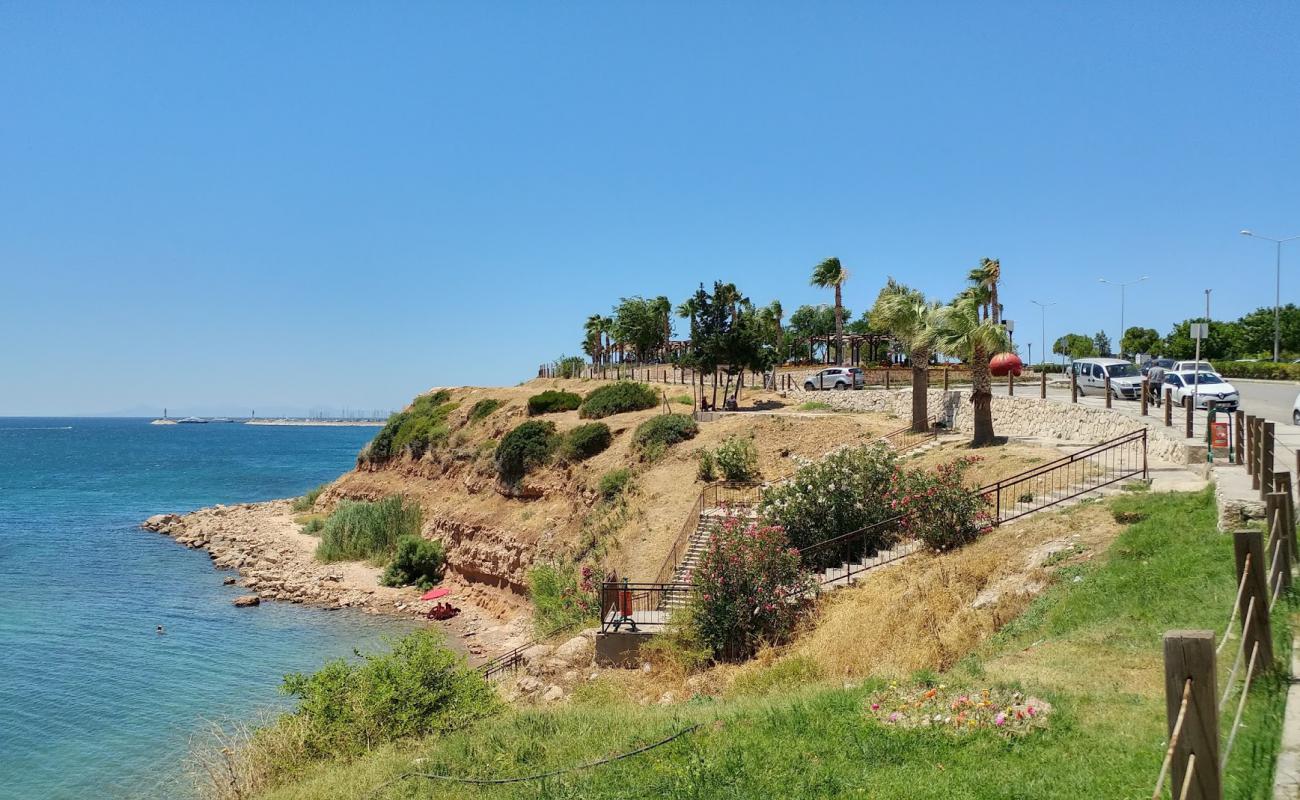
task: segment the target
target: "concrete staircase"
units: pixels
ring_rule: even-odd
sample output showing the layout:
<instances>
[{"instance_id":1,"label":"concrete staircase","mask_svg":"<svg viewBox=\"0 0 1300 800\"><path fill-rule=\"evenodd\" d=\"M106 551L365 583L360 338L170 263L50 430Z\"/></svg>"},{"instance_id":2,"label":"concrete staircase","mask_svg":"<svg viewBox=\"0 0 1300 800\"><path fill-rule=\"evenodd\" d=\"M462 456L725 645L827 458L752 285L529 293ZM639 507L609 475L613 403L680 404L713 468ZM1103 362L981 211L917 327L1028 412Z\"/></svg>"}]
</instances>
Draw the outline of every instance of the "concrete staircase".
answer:
<instances>
[{"instance_id":1,"label":"concrete staircase","mask_svg":"<svg viewBox=\"0 0 1300 800\"><path fill-rule=\"evenodd\" d=\"M757 520L757 509L753 507L740 508L734 507L729 510L717 508L702 512L694 532L691 536L684 554L676 566L670 581L675 584L690 584L689 576L697 566L704 551L707 547L712 529L729 515L741 518L743 522ZM672 611L685 606L688 599L688 592L682 590L666 593L661 605L661 610Z\"/></svg>"},{"instance_id":2,"label":"concrete staircase","mask_svg":"<svg viewBox=\"0 0 1300 800\"><path fill-rule=\"evenodd\" d=\"M825 569L819 574L817 591L822 592L855 584L877 569L897 562L922 549L920 542L915 540L906 540L896 543L891 549L883 550L855 562Z\"/></svg>"}]
</instances>

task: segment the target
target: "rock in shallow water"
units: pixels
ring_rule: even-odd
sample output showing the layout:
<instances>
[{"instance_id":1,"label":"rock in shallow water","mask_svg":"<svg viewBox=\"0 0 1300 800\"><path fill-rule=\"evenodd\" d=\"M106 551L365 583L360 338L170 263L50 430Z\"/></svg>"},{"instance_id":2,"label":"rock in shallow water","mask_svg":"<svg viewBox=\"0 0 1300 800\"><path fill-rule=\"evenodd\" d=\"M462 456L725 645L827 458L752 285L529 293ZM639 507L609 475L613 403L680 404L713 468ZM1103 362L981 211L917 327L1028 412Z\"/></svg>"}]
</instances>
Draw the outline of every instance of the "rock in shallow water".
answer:
<instances>
[{"instance_id":1,"label":"rock in shallow water","mask_svg":"<svg viewBox=\"0 0 1300 800\"><path fill-rule=\"evenodd\" d=\"M256 595L246 595L234 599L233 604L236 607L250 607L260 605L260 598Z\"/></svg>"}]
</instances>

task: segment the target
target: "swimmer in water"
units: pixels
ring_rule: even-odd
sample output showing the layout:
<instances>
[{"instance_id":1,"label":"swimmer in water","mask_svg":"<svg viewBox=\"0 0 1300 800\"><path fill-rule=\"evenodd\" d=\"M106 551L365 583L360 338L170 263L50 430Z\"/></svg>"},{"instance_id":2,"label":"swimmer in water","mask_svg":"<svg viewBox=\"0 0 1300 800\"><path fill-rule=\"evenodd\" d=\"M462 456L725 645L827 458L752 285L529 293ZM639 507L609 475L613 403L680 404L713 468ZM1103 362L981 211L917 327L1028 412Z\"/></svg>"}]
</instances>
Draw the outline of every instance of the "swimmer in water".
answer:
<instances>
[{"instance_id":1,"label":"swimmer in water","mask_svg":"<svg viewBox=\"0 0 1300 800\"><path fill-rule=\"evenodd\" d=\"M156 628L156 630L157 634L161 635L165 634L165 630L163 626L159 624Z\"/></svg>"}]
</instances>

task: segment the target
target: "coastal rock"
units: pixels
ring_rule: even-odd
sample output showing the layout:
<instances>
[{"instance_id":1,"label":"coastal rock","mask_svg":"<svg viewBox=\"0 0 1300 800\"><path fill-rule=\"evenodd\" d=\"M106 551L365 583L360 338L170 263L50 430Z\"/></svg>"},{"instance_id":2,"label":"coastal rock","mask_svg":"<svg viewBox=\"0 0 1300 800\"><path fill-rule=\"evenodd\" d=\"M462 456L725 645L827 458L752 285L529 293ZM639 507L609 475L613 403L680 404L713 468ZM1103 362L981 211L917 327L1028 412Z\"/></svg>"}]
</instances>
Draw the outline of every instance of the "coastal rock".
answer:
<instances>
[{"instance_id":1,"label":"coastal rock","mask_svg":"<svg viewBox=\"0 0 1300 800\"><path fill-rule=\"evenodd\" d=\"M234 599L233 604L236 607L250 607L260 605L261 599L256 595L246 595Z\"/></svg>"},{"instance_id":2,"label":"coastal rock","mask_svg":"<svg viewBox=\"0 0 1300 800\"><path fill-rule=\"evenodd\" d=\"M564 691L559 685L550 685L542 695L542 700L549 702L554 702L564 698Z\"/></svg>"},{"instance_id":3,"label":"coastal rock","mask_svg":"<svg viewBox=\"0 0 1300 800\"><path fill-rule=\"evenodd\" d=\"M158 514L150 517L142 523L142 527L147 530L158 532L163 532L180 521L180 517L175 514Z\"/></svg>"},{"instance_id":4,"label":"coastal rock","mask_svg":"<svg viewBox=\"0 0 1300 800\"><path fill-rule=\"evenodd\" d=\"M236 578L228 576L224 578L222 583L226 586L233 585L236 583Z\"/></svg>"},{"instance_id":5,"label":"coastal rock","mask_svg":"<svg viewBox=\"0 0 1300 800\"><path fill-rule=\"evenodd\" d=\"M572 662L585 656L592 648L592 642L584 635L578 635L568 640L556 648L552 655L557 659L568 662Z\"/></svg>"},{"instance_id":6,"label":"coastal rock","mask_svg":"<svg viewBox=\"0 0 1300 800\"><path fill-rule=\"evenodd\" d=\"M543 685L540 679L529 675L525 675L520 677L516 684L518 691L525 694L530 694L539 691Z\"/></svg>"}]
</instances>

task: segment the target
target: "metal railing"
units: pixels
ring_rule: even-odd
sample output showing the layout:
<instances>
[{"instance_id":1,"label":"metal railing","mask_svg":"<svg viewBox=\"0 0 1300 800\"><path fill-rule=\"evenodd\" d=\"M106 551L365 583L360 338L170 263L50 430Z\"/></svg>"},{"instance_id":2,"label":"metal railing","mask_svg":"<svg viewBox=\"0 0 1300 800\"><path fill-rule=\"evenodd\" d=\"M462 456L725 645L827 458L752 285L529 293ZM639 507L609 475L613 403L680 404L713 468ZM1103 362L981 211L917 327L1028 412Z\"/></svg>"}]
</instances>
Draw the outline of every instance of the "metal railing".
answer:
<instances>
[{"instance_id":1,"label":"metal railing","mask_svg":"<svg viewBox=\"0 0 1300 800\"><path fill-rule=\"evenodd\" d=\"M602 582L600 591L601 633L623 630L635 632L648 628L661 628L668 624L675 606L685 603L692 589L692 585L685 583L633 583L623 582Z\"/></svg>"},{"instance_id":2,"label":"metal railing","mask_svg":"<svg viewBox=\"0 0 1300 800\"><path fill-rule=\"evenodd\" d=\"M657 584L667 583L674 578L678 565L682 560L697 530L704 509L705 493L702 491L696 500L682 527L660 567L653 582Z\"/></svg>"},{"instance_id":3,"label":"metal railing","mask_svg":"<svg viewBox=\"0 0 1300 800\"><path fill-rule=\"evenodd\" d=\"M562 632L579 627L581 623L566 623L550 630L534 639L496 656L480 665L475 669L487 680L491 680L498 675L517 670L519 666L525 663L524 652L542 643L546 640Z\"/></svg>"},{"instance_id":4,"label":"metal railing","mask_svg":"<svg viewBox=\"0 0 1300 800\"><path fill-rule=\"evenodd\" d=\"M856 530L833 537L798 550L804 568L813 571L823 571L833 567L842 567L846 572L832 576L824 575L819 582L824 583L845 579L853 574L862 572L894 559L888 557L878 562L874 559L879 555L881 548L896 545L899 540L897 533L901 522L906 515L901 514Z\"/></svg>"},{"instance_id":5,"label":"metal railing","mask_svg":"<svg viewBox=\"0 0 1300 800\"><path fill-rule=\"evenodd\" d=\"M1148 476L1147 451L1147 428L1143 428L982 487L976 491L988 500L993 527L1129 478Z\"/></svg>"},{"instance_id":6,"label":"metal railing","mask_svg":"<svg viewBox=\"0 0 1300 800\"><path fill-rule=\"evenodd\" d=\"M938 415L931 415L926 422L926 430L922 432L914 432L911 424L885 434L878 439L900 454L910 450L936 438L938 434L937 424L939 420Z\"/></svg>"}]
</instances>

